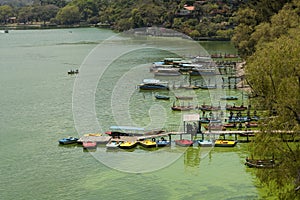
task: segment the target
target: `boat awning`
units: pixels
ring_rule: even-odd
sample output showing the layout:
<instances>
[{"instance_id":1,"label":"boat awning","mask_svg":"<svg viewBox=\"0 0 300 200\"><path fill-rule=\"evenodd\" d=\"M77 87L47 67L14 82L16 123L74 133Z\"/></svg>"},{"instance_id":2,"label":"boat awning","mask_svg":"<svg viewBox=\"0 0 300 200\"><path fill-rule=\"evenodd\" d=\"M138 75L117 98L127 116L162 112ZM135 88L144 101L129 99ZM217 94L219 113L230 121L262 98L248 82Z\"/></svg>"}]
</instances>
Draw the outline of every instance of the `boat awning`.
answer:
<instances>
[{"instance_id":1,"label":"boat awning","mask_svg":"<svg viewBox=\"0 0 300 200\"><path fill-rule=\"evenodd\" d=\"M185 114L187 115L183 115L183 120L184 122L191 121L199 121L200 119L200 114Z\"/></svg>"},{"instance_id":2,"label":"boat awning","mask_svg":"<svg viewBox=\"0 0 300 200\"><path fill-rule=\"evenodd\" d=\"M144 131L144 128L135 127L127 126L112 126L111 125L110 130L116 130L131 131Z\"/></svg>"}]
</instances>

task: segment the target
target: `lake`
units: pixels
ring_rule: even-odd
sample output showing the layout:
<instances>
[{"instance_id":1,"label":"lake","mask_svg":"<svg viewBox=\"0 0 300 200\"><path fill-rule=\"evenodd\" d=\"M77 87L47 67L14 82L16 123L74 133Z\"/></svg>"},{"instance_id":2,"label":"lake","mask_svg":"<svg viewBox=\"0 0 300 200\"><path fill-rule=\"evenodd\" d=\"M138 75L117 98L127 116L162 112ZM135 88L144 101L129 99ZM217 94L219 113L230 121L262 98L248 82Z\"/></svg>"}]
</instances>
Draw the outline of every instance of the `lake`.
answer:
<instances>
[{"instance_id":1,"label":"lake","mask_svg":"<svg viewBox=\"0 0 300 200\"><path fill-rule=\"evenodd\" d=\"M103 146L99 146L96 152L86 152L78 145L58 146L58 139L69 136L78 137L85 133L94 132L105 132L113 125L127 125L144 127L148 129L161 128L168 130L182 130L182 113L174 113L170 108L174 101L156 101L153 92L141 92L135 87L145 78L153 78L153 74L148 71L152 62L174 55L184 47L186 54L191 49L177 41L165 40L157 42L155 38L148 41L138 39L134 41L116 38L116 33L109 30L93 28L79 28L77 29L30 30L12 30L7 34L0 34L0 89L1 93L0 110L0 137L1 141L0 150L1 161L0 186L0 199L169 199L258 199L260 195L252 173L244 164L249 144L238 144L233 148L217 148L205 149L198 147L183 149L174 146L153 152L139 148L131 152L107 152ZM199 105L203 102L217 104L220 95L228 94L239 96L241 100L244 94L239 91L219 88L215 91L169 91L162 94L175 95L194 95L198 98L191 103ZM230 42L202 42L203 46L209 52L217 52L236 53ZM189 80L183 76L169 80L174 85L186 84ZM66 73L72 69L80 69L79 75L74 77ZM192 79L192 81L202 81L214 83L218 81L212 78L205 80ZM202 53L208 53L201 48Z\"/></svg>"}]
</instances>

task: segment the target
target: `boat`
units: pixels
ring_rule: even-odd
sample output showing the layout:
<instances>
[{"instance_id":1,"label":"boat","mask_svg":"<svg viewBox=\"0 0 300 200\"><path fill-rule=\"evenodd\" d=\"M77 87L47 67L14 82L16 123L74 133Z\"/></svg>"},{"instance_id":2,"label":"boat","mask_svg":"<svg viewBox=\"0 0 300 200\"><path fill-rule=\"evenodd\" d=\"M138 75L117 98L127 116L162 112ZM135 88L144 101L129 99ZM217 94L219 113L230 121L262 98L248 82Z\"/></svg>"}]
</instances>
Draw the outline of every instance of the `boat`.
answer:
<instances>
[{"instance_id":1,"label":"boat","mask_svg":"<svg viewBox=\"0 0 300 200\"><path fill-rule=\"evenodd\" d=\"M228 123L226 124L222 125L226 128L236 128L236 123Z\"/></svg>"},{"instance_id":2,"label":"boat","mask_svg":"<svg viewBox=\"0 0 300 200\"><path fill-rule=\"evenodd\" d=\"M168 96L156 94L155 97L156 99L163 100L168 100L171 98Z\"/></svg>"},{"instance_id":3,"label":"boat","mask_svg":"<svg viewBox=\"0 0 300 200\"><path fill-rule=\"evenodd\" d=\"M234 96L225 96L220 98L222 100L238 100L238 97Z\"/></svg>"},{"instance_id":4,"label":"boat","mask_svg":"<svg viewBox=\"0 0 300 200\"><path fill-rule=\"evenodd\" d=\"M106 134L107 134L113 137L113 138L117 138L121 136L140 136L145 134L145 132L144 128L135 127L127 126L110 126L110 131L107 131Z\"/></svg>"},{"instance_id":5,"label":"boat","mask_svg":"<svg viewBox=\"0 0 300 200\"><path fill-rule=\"evenodd\" d=\"M217 87L216 83L215 85L200 85L199 87L202 89L216 89Z\"/></svg>"},{"instance_id":6,"label":"boat","mask_svg":"<svg viewBox=\"0 0 300 200\"><path fill-rule=\"evenodd\" d=\"M84 134L84 136L102 136L102 134L100 133L87 133L89 134Z\"/></svg>"},{"instance_id":7,"label":"boat","mask_svg":"<svg viewBox=\"0 0 300 200\"><path fill-rule=\"evenodd\" d=\"M221 110L221 106L217 106L207 105L204 104L200 106L199 109L203 111L217 111Z\"/></svg>"},{"instance_id":8,"label":"boat","mask_svg":"<svg viewBox=\"0 0 300 200\"><path fill-rule=\"evenodd\" d=\"M188 111L196 109L194 107L194 106L173 106L170 108L174 111Z\"/></svg>"},{"instance_id":9,"label":"boat","mask_svg":"<svg viewBox=\"0 0 300 200\"><path fill-rule=\"evenodd\" d=\"M200 86L194 85L182 85L177 88L179 89L192 89L193 90L200 89Z\"/></svg>"},{"instance_id":10,"label":"boat","mask_svg":"<svg viewBox=\"0 0 300 200\"><path fill-rule=\"evenodd\" d=\"M70 70L66 73L70 75L77 74L79 73L79 70L77 69L75 70Z\"/></svg>"},{"instance_id":11,"label":"boat","mask_svg":"<svg viewBox=\"0 0 300 200\"><path fill-rule=\"evenodd\" d=\"M114 149L118 148L121 143L123 143L123 141L121 140L112 139L106 144L106 148L110 149Z\"/></svg>"},{"instance_id":12,"label":"boat","mask_svg":"<svg viewBox=\"0 0 300 200\"><path fill-rule=\"evenodd\" d=\"M192 76L212 76L217 74L216 72L216 68L212 67L208 68L200 67L194 67L196 68L192 68L189 72L189 75Z\"/></svg>"},{"instance_id":13,"label":"boat","mask_svg":"<svg viewBox=\"0 0 300 200\"><path fill-rule=\"evenodd\" d=\"M214 142L211 140L199 140L197 141L199 145L199 146L204 147L209 147L214 146Z\"/></svg>"},{"instance_id":14,"label":"boat","mask_svg":"<svg viewBox=\"0 0 300 200\"><path fill-rule=\"evenodd\" d=\"M231 111L244 111L248 108L244 106L243 105L239 106L234 106L236 105L230 106L232 105L226 105L226 110Z\"/></svg>"},{"instance_id":15,"label":"boat","mask_svg":"<svg viewBox=\"0 0 300 200\"><path fill-rule=\"evenodd\" d=\"M157 147L161 147L168 146L170 145L170 141L166 140L162 137L161 139L156 141Z\"/></svg>"},{"instance_id":16,"label":"boat","mask_svg":"<svg viewBox=\"0 0 300 200\"><path fill-rule=\"evenodd\" d=\"M229 140L217 139L215 142L215 147L234 147L237 143L237 141L233 140Z\"/></svg>"},{"instance_id":17,"label":"boat","mask_svg":"<svg viewBox=\"0 0 300 200\"><path fill-rule=\"evenodd\" d=\"M139 144L143 147L148 148L152 148L157 146L155 139L154 137L152 140L146 139L148 140L139 141Z\"/></svg>"},{"instance_id":18,"label":"boat","mask_svg":"<svg viewBox=\"0 0 300 200\"><path fill-rule=\"evenodd\" d=\"M78 139L79 138L71 137L67 137L69 138L64 138L60 140L59 139L59 144L65 145L68 144L72 144L77 143Z\"/></svg>"},{"instance_id":19,"label":"boat","mask_svg":"<svg viewBox=\"0 0 300 200\"><path fill-rule=\"evenodd\" d=\"M180 140L175 140L175 143L176 145L185 147L192 146L193 145L193 141L192 140L182 139Z\"/></svg>"},{"instance_id":20,"label":"boat","mask_svg":"<svg viewBox=\"0 0 300 200\"><path fill-rule=\"evenodd\" d=\"M241 123L250 122L251 120L252 119L247 116L241 116L239 117L229 117L228 122L229 123Z\"/></svg>"},{"instance_id":21,"label":"boat","mask_svg":"<svg viewBox=\"0 0 300 200\"><path fill-rule=\"evenodd\" d=\"M194 97L192 96L176 96L176 99L181 100L193 100Z\"/></svg>"},{"instance_id":22,"label":"boat","mask_svg":"<svg viewBox=\"0 0 300 200\"><path fill-rule=\"evenodd\" d=\"M169 90L169 87L167 86L167 82L161 82L160 80L154 79L144 79L142 83L138 85L140 90Z\"/></svg>"},{"instance_id":23,"label":"boat","mask_svg":"<svg viewBox=\"0 0 300 200\"><path fill-rule=\"evenodd\" d=\"M86 149L93 149L97 148L97 143L94 141L84 141L82 144L83 148Z\"/></svg>"},{"instance_id":24,"label":"boat","mask_svg":"<svg viewBox=\"0 0 300 200\"><path fill-rule=\"evenodd\" d=\"M278 164L276 164L274 159L262 159L264 160L258 159L252 159L246 158L246 160L245 165L246 165L251 168L253 167L256 168L273 168Z\"/></svg>"},{"instance_id":25,"label":"boat","mask_svg":"<svg viewBox=\"0 0 300 200\"><path fill-rule=\"evenodd\" d=\"M159 68L155 70L154 73L155 76L179 76L182 74L179 71L179 69L171 68Z\"/></svg>"},{"instance_id":26,"label":"boat","mask_svg":"<svg viewBox=\"0 0 300 200\"><path fill-rule=\"evenodd\" d=\"M248 128L251 128L258 127L258 124L254 122L245 122L245 126Z\"/></svg>"},{"instance_id":27,"label":"boat","mask_svg":"<svg viewBox=\"0 0 300 200\"><path fill-rule=\"evenodd\" d=\"M126 141L122 143L119 145L119 148L124 149L131 149L136 147L138 143L136 142L138 141Z\"/></svg>"}]
</instances>

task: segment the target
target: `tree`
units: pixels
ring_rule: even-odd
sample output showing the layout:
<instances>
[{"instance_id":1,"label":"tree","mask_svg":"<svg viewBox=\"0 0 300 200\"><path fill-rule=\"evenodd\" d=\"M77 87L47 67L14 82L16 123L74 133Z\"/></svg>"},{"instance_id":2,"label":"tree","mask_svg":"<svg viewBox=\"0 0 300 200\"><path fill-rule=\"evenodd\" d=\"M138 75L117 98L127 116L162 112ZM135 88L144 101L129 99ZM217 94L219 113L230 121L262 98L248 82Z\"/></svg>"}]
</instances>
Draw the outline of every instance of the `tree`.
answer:
<instances>
[{"instance_id":1,"label":"tree","mask_svg":"<svg viewBox=\"0 0 300 200\"><path fill-rule=\"evenodd\" d=\"M0 19L2 23L6 24L9 17L13 14L13 10L11 6L7 5L2 5L4 6L0 6Z\"/></svg>"},{"instance_id":2,"label":"tree","mask_svg":"<svg viewBox=\"0 0 300 200\"><path fill-rule=\"evenodd\" d=\"M61 24L70 25L78 23L80 20L80 15L79 8L76 6L66 5L68 6L66 6L60 10L59 11L56 16L56 18Z\"/></svg>"},{"instance_id":3,"label":"tree","mask_svg":"<svg viewBox=\"0 0 300 200\"><path fill-rule=\"evenodd\" d=\"M43 21L45 25L46 23L46 22L53 18L57 15L59 8L57 6L50 4L51 5L39 6L34 7L33 11L35 14L38 21Z\"/></svg>"},{"instance_id":4,"label":"tree","mask_svg":"<svg viewBox=\"0 0 300 200\"><path fill-rule=\"evenodd\" d=\"M300 184L300 147L299 143L291 143L287 141L300 140L300 62L299 58L300 52L300 28L290 29L287 34L280 37L272 42L266 43L260 48L247 60L246 73L247 80L251 86L256 103L268 109L271 117L268 117L263 121L264 125L262 129L262 133L256 136L252 153L262 158L273 156L279 163L278 167L273 170L267 170L262 173L258 171L257 175L261 182L267 186L273 194L282 199L294 199L299 198L300 193L294 191ZM281 189L274 189L275 186Z\"/></svg>"}]
</instances>

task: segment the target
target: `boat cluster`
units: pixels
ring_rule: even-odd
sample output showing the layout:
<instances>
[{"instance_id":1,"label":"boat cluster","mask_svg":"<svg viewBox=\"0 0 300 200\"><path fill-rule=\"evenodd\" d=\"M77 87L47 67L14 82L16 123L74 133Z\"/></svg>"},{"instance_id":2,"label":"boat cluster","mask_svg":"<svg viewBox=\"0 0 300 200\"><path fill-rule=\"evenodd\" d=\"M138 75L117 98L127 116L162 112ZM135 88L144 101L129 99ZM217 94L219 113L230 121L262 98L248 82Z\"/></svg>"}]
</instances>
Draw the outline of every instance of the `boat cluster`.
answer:
<instances>
[{"instance_id":1,"label":"boat cluster","mask_svg":"<svg viewBox=\"0 0 300 200\"><path fill-rule=\"evenodd\" d=\"M196 58L186 60L182 58L166 58L162 61L156 62L154 62L150 68L150 72L152 72L156 76L179 76L182 74L188 74L192 76L214 75L217 75L218 73L216 65L212 61L210 57L194 57Z\"/></svg>"}]
</instances>

